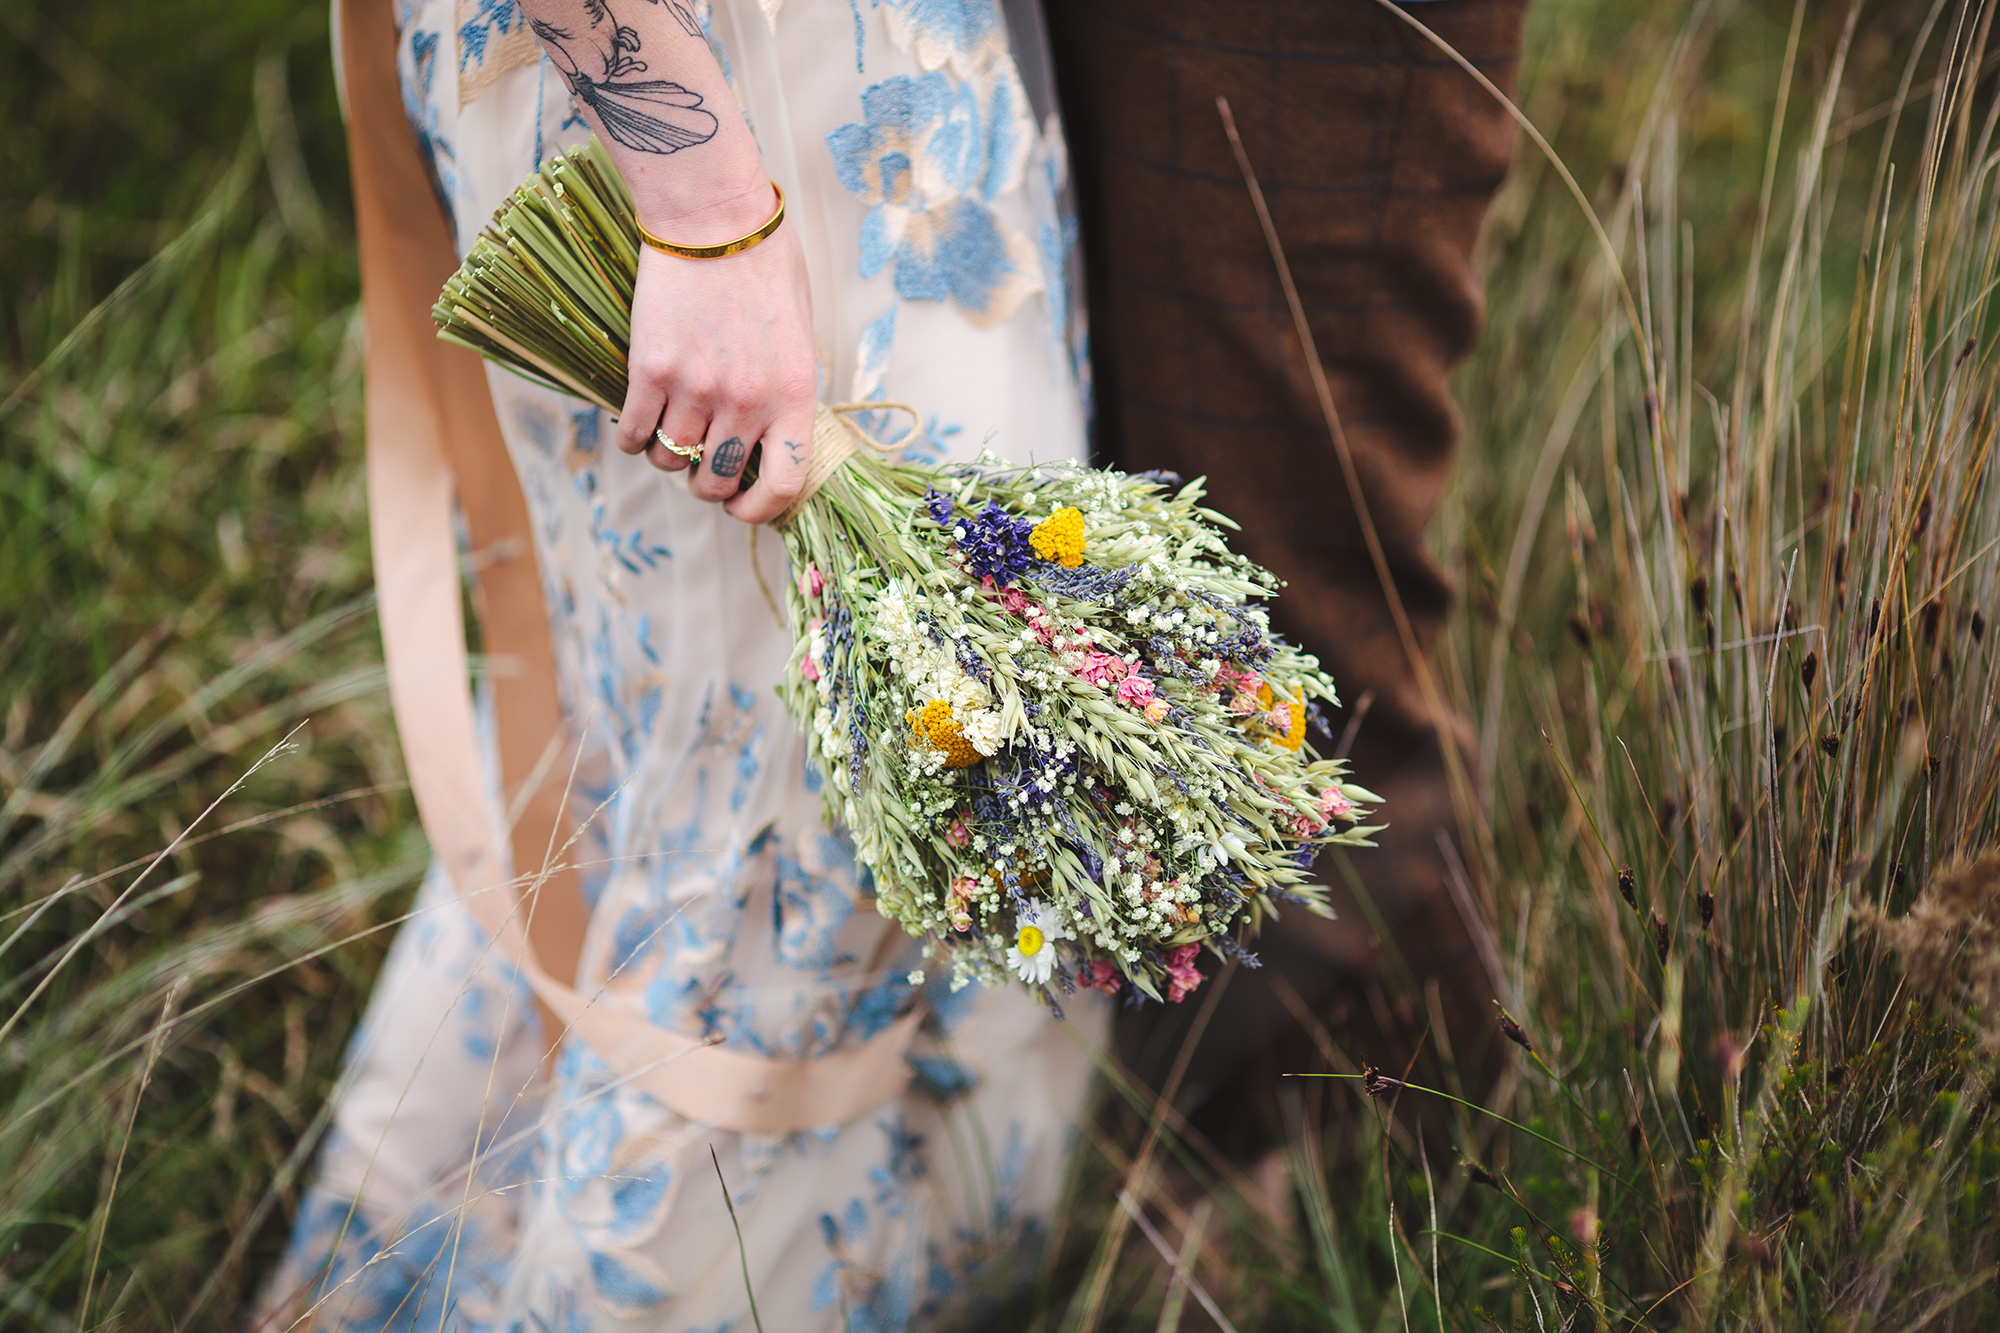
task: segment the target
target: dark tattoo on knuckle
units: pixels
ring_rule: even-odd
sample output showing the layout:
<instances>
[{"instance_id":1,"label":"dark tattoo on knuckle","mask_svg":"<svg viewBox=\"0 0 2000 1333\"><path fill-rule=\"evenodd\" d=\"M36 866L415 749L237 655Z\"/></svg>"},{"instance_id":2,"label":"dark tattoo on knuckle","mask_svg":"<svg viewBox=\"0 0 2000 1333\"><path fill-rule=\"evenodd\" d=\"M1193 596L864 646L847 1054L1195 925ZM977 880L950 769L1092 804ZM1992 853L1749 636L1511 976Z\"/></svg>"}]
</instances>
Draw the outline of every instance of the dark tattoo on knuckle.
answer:
<instances>
[{"instance_id":1,"label":"dark tattoo on knuckle","mask_svg":"<svg viewBox=\"0 0 2000 1333\"><path fill-rule=\"evenodd\" d=\"M786 439L783 444L793 464L801 464L804 460L807 446L803 443Z\"/></svg>"},{"instance_id":2,"label":"dark tattoo on knuckle","mask_svg":"<svg viewBox=\"0 0 2000 1333\"><path fill-rule=\"evenodd\" d=\"M747 455L747 447L740 437L732 436L715 446L706 456L707 466L714 475L721 478L733 478L741 472Z\"/></svg>"}]
</instances>

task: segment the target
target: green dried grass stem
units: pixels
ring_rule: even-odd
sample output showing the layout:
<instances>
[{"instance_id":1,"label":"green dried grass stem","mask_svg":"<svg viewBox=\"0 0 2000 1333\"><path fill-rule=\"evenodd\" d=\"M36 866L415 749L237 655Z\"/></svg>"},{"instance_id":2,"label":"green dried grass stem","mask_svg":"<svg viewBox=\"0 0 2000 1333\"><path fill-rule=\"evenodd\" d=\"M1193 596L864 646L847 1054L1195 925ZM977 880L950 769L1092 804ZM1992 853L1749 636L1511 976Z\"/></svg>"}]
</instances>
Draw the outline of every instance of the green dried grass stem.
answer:
<instances>
[{"instance_id":1,"label":"green dried grass stem","mask_svg":"<svg viewBox=\"0 0 2000 1333\"><path fill-rule=\"evenodd\" d=\"M626 396L630 317L640 243L631 195L600 143L595 139L554 158L515 192L478 237L460 270L449 279L432 313L442 338L504 363L530 379L594 403L616 415Z\"/></svg>"}]
</instances>

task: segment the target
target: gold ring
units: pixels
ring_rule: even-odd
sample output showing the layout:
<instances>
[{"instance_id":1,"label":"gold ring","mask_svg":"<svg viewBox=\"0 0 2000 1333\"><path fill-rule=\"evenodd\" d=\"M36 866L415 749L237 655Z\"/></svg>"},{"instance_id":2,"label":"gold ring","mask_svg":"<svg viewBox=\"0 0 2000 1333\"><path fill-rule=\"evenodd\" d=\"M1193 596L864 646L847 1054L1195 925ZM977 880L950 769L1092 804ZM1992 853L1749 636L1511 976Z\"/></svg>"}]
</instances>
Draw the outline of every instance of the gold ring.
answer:
<instances>
[{"instance_id":1,"label":"gold ring","mask_svg":"<svg viewBox=\"0 0 2000 1333\"><path fill-rule=\"evenodd\" d=\"M704 450L701 444L697 444L691 448L678 445L673 438L666 435L663 429L655 429L654 439L664 449L693 463L699 463Z\"/></svg>"}]
</instances>

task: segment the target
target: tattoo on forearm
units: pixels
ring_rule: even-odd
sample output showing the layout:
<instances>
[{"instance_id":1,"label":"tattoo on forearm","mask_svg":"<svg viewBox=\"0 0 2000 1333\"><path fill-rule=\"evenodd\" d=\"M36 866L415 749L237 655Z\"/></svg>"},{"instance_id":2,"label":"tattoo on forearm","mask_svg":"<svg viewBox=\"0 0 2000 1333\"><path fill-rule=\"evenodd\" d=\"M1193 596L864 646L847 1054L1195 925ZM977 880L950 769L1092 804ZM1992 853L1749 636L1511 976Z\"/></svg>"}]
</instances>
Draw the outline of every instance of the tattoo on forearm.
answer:
<instances>
[{"instance_id":1,"label":"tattoo on forearm","mask_svg":"<svg viewBox=\"0 0 2000 1333\"><path fill-rule=\"evenodd\" d=\"M748 447L741 438L732 436L719 444L705 455L705 462L711 472L717 477L730 478L737 476L743 468Z\"/></svg>"},{"instance_id":2,"label":"tattoo on forearm","mask_svg":"<svg viewBox=\"0 0 2000 1333\"><path fill-rule=\"evenodd\" d=\"M652 3L663 4L690 37L704 37L701 25L689 5L680 0L651 0Z\"/></svg>"},{"instance_id":3,"label":"tattoo on forearm","mask_svg":"<svg viewBox=\"0 0 2000 1333\"><path fill-rule=\"evenodd\" d=\"M717 117L705 109L701 95L671 80L637 78L649 69L639 57L642 42L638 31L618 21L607 0L583 0L589 29L581 32L536 18L531 27L547 48L576 98L591 110L613 140L636 151L668 154L709 141L719 129ZM689 35L700 36L699 23L681 0L663 0L670 12Z\"/></svg>"}]
</instances>

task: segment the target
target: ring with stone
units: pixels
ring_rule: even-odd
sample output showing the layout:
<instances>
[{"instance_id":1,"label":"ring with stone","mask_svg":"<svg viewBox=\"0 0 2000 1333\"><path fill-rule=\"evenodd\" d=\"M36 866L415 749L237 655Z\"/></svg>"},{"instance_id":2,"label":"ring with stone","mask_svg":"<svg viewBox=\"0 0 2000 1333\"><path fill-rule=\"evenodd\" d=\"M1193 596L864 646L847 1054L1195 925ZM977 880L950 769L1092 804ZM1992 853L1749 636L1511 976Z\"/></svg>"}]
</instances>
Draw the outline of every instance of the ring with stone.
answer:
<instances>
[{"instance_id":1,"label":"ring with stone","mask_svg":"<svg viewBox=\"0 0 2000 1333\"><path fill-rule=\"evenodd\" d=\"M672 437L665 434L664 429L655 429L654 439L664 449L693 463L699 463L704 450L699 443L691 447L680 446Z\"/></svg>"}]
</instances>

